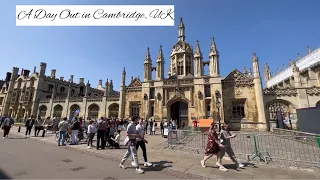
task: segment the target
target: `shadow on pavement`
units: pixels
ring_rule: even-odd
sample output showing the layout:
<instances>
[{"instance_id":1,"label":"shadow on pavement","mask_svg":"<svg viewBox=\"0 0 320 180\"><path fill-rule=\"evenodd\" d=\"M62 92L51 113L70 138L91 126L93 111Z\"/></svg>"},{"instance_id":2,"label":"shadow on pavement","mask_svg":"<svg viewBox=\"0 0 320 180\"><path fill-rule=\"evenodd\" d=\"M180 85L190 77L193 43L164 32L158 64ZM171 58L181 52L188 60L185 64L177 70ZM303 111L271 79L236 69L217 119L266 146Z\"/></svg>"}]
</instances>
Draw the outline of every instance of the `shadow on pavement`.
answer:
<instances>
[{"instance_id":1,"label":"shadow on pavement","mask_svg":"<svg viewBox=\"0 0 320 180\"><path fill-rule=\"evenodd\" d=\"M0 179L14 179L8 175L1 167L0 169Z\"/></svg>"},{"instance_id":2,"label":"shadow on pavement","mask_svg":"<svg viewBox=\"0 0 320 180\"><path fill-rule=\"evenodd\" d=\"M163 169L172 167L172 163L174 162L164 161L161 161L157 162L152 162L153 166L152 167L144 168L144 171L162 171Z\"/></svg>"}]
</instances>

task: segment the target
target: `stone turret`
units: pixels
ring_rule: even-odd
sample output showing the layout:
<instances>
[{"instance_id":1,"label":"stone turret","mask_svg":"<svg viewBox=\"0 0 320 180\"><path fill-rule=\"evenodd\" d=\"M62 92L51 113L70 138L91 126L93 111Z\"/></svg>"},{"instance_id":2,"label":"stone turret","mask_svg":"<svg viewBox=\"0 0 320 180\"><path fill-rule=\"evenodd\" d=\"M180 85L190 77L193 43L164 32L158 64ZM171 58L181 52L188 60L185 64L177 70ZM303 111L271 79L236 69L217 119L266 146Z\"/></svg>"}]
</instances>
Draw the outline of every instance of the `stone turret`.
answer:
<instances>
[{"instance_id":1,"label":"stone turret","mask_svg":"<svg viewBox=\"0 0 320 180\"><path fill-rule=\"evenodd\" d=\"M195 70L194 76L196 77L200 77L204 75L203 62L203 55L201 51L200 44L199 46L199 42L197 39L196 44L196 46L194 56L194 61L195 67L194 72Z\"/></svg>"},{"instance_id":2,"label":"stone turret","mask_svg":"<svg viewBox=\"0 0 320 180\"><path fill-rule=\"evenodd\" d=\"M219 59L219 51L217 49L214 37L212 37L212 42L211 44L209 57L210 61L210 76L220 76L220 72Z\"/></svg>"},{"instance_id":3,"label":"stone turret","mask_svg":"<svg viewBox=\"0 0 320 180\"><path fill-rule=\"evenodd\" d=\"M147 49L146 57L144 61L144 81L147 81L152 80L152 62L150 52L149 46Z\"/></svg>"},{"instance_id":4,"label":"stone turret","mask_svg":"<svg viewBox=\"0 0 320 180\"><path fill-rule=\"evenodd\" d=\"M156 63L156 79L158 80L162 80L164 77L164 63L165 65L164 58L162 49L162 45L160 45L160 49L158 55L158 57Z\"/></svg>"}]
</instances>

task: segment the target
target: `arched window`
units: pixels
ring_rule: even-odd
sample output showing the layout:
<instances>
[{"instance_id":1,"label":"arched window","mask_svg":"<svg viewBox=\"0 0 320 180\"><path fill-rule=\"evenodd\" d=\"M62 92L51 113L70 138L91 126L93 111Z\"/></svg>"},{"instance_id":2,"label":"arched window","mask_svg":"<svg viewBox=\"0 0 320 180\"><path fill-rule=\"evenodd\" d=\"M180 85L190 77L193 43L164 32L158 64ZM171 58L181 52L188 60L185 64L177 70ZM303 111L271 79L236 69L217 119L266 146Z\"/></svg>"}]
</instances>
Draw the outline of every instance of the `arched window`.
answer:
<instances>
[{"instance_id":1,"label":"arched window","mask_svg":"<svg viewBox=\"0 0 320 180\"><path fill-rule=\"evenodd\" d=\"M61 87L60 89L60 93L64 93L65 89L65 87Z\"/></svg>"},{"instance_id":2,"label":"arched window","mask_svg":"<svg viewBox=\"0 0 320 180\"><path fill-rule=\"evenodd\" d=\"M51 84L49 84L48 87L48 91L51 92L53 91L54 86Z\"/></svg>"},{"instance_id":3,"label":"arched window","mask_svg":"<svg viewBox=\"0 0 320 180\"><path fill-rule=\"evenodd\" d=\"M98 118L99 112L100 109L98 105L94 104L93 104L89 106L88 111L88 118L92 118L93 119Z\"/></svg>"}]
</instances>

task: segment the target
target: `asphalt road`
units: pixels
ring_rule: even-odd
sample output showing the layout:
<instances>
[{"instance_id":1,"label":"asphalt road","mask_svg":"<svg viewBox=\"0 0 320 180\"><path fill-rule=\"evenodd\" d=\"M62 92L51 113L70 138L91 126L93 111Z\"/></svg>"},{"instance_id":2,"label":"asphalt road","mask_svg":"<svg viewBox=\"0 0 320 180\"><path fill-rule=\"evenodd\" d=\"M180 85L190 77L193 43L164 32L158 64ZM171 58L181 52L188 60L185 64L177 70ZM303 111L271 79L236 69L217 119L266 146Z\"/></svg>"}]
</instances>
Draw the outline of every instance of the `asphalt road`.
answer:
<instances>
[{"instance_id":1,"label":"asphalt road","mask_svg":"<svg viewBox=\"0 0 320 180\"><path fill-rule=\"evenodd\" d=\"M146 172L143 174L137 174L134 169L127 165L128 169L121 169L118 167L119 163L110 160L106 160L98 157L84 154L60 147L42 143L36 140L22 138L17 136L11 135L9 138L4 140L0 139L0 179L77 179L177 179L176 177L168 175L160 171L151 171L153 169L143 168Z\"/></svg>"}]
</instances>

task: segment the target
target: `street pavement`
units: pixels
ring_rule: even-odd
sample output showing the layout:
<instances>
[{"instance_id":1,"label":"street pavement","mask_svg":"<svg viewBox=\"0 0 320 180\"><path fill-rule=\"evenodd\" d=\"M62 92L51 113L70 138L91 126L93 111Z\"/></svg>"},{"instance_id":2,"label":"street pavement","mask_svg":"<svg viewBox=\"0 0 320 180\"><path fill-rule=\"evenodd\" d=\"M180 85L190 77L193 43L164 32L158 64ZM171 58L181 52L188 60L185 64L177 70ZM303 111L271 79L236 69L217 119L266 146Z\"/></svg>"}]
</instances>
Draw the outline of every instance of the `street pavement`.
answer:
<instances>
[{"instance_id":1,"label":"street pavement","mask_svg":"<svg viewBox=\"0 0 320 180\"><path fill-rule=\"evenodd\" d=\"M245 169L237 169L235 165L227 158L222 161L229 170L228 172L224 172L220 171L214 166L215 162L215 157L207 161L208 168L202 168L200 164L201 155L193 155L171 150L167 148L167 141L159 135L151 136L147 135L146 138L149 142L147 145L148 156L148 160L157 165L156 167L145 169L146 173L142 175L136 174L133 169L123 170L117 168L119 162L126 150L124 147L121 149L107 149L105 150L87 149L86 144L82 144L74 146L58 147L53 134L46 134L46 137L41 137L26 139L5 139L3 143L10 143L6 141L12 141L11 147L17 146L21 147L30 146L30 150L33 150L35 155L40 152L46 152L40 147L45 146L51 146L50 155L64 153L68 151L72 154L79 154L79 158L83 160L84 165L77 163L76 167L71 167L67 170L74 168L86 167L87 169L79 170L84 172L92 167L98 167L98 169L104 164L106 169L103 178L111 177L116 179L129 178L131 179L136 178L142 179L146 178L159 179L173 179L177 178L186 179L320 179L320 172L313 172L293 170L286 168L275 167L270 165L245 163ZM60 158L59 162L63 164L68 164L68 167L75 162L77 158L72 159L67 156L69 158ZM24 137L24 127L19 134L15 126L10 133L12 135ZM29 140L37 144L41 144L37 149L28 144ZM138 151L139 162L143 162L141 150ZM87 159L91 159L89 158L100 159L91 163L86 163ZM74 161L69 163L64 163L63 159L68 159ZM30 163L30 166L37 167L42 165L35 166ZM95 176L89 176L92 180ZM82 179L88 176L81 176ZM8 147L6 152L10 152ZM48 164L53 164L49 160ZM110 175L108 169L112 171ZM98 161L102 163L93 163ZM64 171L55 171L59 173ZM99 175L98 171L95 175ZM159 172L161 176L157 176ZM0 153L3 154L2 149ZM58 175L54 173L55 177ZM0 149L3 147L1 144ZM128 175L124 173L130 173Z\"/></svg>"},{"instance_id":2,"label":"street pavement","mask_svg":"<svg viewBox=\"0 0 320 180\"><path fill-rule=\"evenodd\" d=\"M16 179L93 179L176 179L176 177L152 170L152 168L144 168L147 172L144 174L136 174L134 168L122 169L118 167L119 163L112 161L74 151L56 146L55 146L30 139L26 139L12 134L9 138L1 141L0 152L0 156L1 168L3 172L0 176L0 179L4 179L10 177Z\"/></svg>"}]
</instances>

